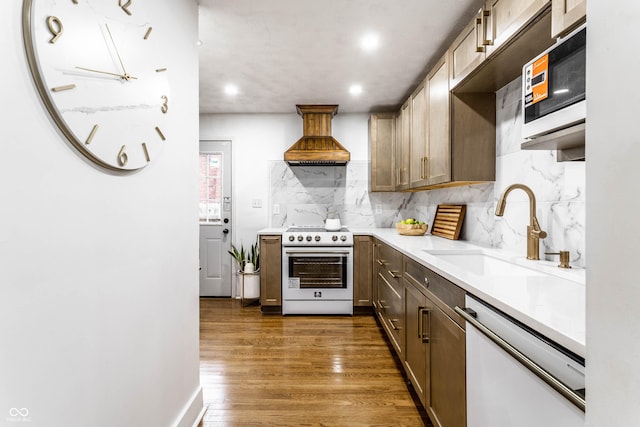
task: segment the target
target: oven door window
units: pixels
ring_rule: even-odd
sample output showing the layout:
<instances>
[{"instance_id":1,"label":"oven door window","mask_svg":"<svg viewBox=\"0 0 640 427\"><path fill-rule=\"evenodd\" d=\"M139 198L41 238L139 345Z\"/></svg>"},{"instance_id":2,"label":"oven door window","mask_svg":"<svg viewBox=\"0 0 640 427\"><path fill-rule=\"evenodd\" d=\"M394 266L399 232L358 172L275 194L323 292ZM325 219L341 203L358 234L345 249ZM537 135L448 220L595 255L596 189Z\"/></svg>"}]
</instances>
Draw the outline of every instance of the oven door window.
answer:
<instances>
[{"instance_id":1,"label":"oven door window","mask_svg":"<svg viewBox=\"0 0 640 427\"><path fill-rule=\"evenodd\" d=\"M289 257L289 280L293 279L297 282L299 279L299 289L341 289L347 287L347 263L348 259L347 255L316 256L294 255Z\"/></svg>"}]
</instances>

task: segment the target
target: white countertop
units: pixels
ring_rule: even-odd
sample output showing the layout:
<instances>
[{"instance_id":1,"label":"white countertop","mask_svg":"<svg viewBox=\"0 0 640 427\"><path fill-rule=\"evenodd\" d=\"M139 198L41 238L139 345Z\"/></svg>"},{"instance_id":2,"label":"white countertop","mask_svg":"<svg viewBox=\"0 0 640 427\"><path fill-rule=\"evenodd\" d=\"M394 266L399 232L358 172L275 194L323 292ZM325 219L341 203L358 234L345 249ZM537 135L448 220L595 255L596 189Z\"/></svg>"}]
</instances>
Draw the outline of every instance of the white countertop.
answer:
<instances>
[{"instance_id":1,"label":"white countertop","mask_svg":"<svg viewBox=\"0 0 640 427\"><path fill-rule=\"evenodd\" d=\"M462 241L455 241L430 235L420 236L400 236L394 228L372 228L352 229L352 233L374 236L451 281L467 291L570 350L582 357L586 357L585 336L585 272L584 268L561 269L557 267L558 262L526 260L526 245L522 249L522 254L480 246ZM438 258L423 250L468 250L470 249L480 250L484 253L536 271L547 273L543 276L503 276L477 275L464 268ZM281 228L262 229L259 234L278 234L282 232Z\"/></svg>"}]
</instances>

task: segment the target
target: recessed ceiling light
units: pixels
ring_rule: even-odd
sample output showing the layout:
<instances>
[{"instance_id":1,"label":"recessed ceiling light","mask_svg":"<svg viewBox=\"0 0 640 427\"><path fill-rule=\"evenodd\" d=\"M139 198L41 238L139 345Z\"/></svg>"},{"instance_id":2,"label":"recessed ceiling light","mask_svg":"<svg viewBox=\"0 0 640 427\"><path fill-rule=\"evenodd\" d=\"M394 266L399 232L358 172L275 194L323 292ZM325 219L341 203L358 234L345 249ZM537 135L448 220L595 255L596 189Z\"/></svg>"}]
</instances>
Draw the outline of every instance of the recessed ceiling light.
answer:
<instances>
[{"instance_id":1,"label":"recessed ceiling light","mask_svg":"<svg viewBox=\"0 0 640 427\"><path fill-rule=\"evenodd\" d=\"M357 84L354 84L349 87L349 93L352 95L356 96L361 94L363 89L361 85Z\"/></svg>"},{"instance_id":2,"label":"recessed ceiling light","mask_svg":"<svg viewBox=\"0 0 640 427\"><path fill-rule=\"evenodd\" d=\"M374 33L368 33L363 36L360 44L362 49L367 52L371 52L377 49L379 45L379 38L378 34Z\"/></svg>"},{"instance_id":3,"label":"recessed ceiling light","mask_svg":"<svg viewBox=\"0 0 640 427\"><path fill-rule=\"evenodd\" d=\"M237 86L233 84L227 84L224 88L225 95L226 94L230 96L234 96L237 95L239 91Z\"/></svg>"}]
</instances>

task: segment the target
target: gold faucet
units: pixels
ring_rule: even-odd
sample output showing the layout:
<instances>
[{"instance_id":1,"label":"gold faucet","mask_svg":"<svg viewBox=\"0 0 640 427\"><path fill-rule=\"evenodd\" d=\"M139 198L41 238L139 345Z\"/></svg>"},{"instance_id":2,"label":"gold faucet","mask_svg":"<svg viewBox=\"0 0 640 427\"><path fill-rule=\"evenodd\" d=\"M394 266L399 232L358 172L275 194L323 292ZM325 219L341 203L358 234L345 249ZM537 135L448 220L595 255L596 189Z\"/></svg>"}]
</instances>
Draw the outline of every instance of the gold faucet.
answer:
<instances>
[{"instance_id":1,"label":"gold faucet","mask_svg":"<svg viewBox=\"0 0 640 427\"><path fill-rule=\"evenodd\" d=\"M504 190L498 202L495 213L498 216L503 216L506 205L506 199L508 194L515 189L521 189L528 195L530 203L530 224L527 228L527 259L534 260L539 260L539 239L547 237L547 233L541 230L536 214L536 200L533 191L525 185L521 184L512 184Z\"/></svg>"}]
</instances>

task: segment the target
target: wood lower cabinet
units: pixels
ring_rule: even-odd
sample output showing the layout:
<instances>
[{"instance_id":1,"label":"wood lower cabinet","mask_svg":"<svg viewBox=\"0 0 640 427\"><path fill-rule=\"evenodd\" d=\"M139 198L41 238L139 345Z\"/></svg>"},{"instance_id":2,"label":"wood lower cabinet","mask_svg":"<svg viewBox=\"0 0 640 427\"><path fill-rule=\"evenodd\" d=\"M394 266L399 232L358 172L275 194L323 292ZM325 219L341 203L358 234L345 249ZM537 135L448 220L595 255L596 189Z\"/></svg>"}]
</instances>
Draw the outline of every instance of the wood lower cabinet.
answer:
<instances>
[{"instance_id":1,"label":"wood lower cabinet","mask_svg":"<svg viewBox=\"0 0 640 427\"><path fill-rule=\"evenodd\" d=\"M368 307L372 306L373 296L373 239L371 236L359 235L354 235L354 267L353 271L354 289L354 307Z\"/></svg>"},{"instance_id":2,"label":"wood lower cabinet","mask_svg":"<svg viewBox=\"0 0 640 427\"><path fill-rule=\"evenodd\" d=\"M428 382L429 361L428 346L424 339L428 339L424 334L426 311L428 309L426 296L408 281L404 278L405 329L406 327L405 355L404 364L405 370L415 390L419 397L423 407L427 407L430 400Z\"/></svg>"},{"instance_id":3,"label":"wood lower cabinet","mask_svg":"<svg viewBox=\"0 0 640 427\"><path fill-rule=\"evenodd\" d=\"M428 402L427 411L434 424L441 427L453 427L457 426L464 427L466 423L465 352L465 331L436 305L433 301L428 302L430 331L429 335L430 379L430 398Z\"/></svg>"},{"instance_id":4,"label":"wood lower cabinet","mask_svg":"<svg viewBox=\"0 0 640 427\"><path fill-rule=\"evenodd\" d=\"M552 37L558 37L564 35L569 32L586 19L586 0L552 0L551 23L551 27Z\"/></svg>"},{"instance_id":5,"label":"wood lower cabinet","mask_svg":"<svg viewBox=\"0 0 640 427\"><path fill-rule=\"evenodd\" d=\"M435 427L464 427L466 423L465 340L465 320L454 311L455 306L464 306L465 293L463 289L377 239L374 244L374 270L376 275L374 289L374 301L375 312L393 348L402 361L405 371Z\"/></svg>"},{"instance_id":6,"label":"wood lower cabinet","mask_svg":"<svg viewBox=\"0 0 640 427\"><path fill-rule=\"evenodd\" d=\"M404 290L403 294L406 336L404 358L405 369L431 420L437 427L464 427L466 423L465 354L465 333L463 328L464 322L453 309L456 305L464 305L464 290L405 256L403 278Z\"/></svg>"},{"instance_id":7,"label":"wood lower cabinet","mask_svg":"<svg viewBox=\"0 0 640 427\"><path fill-rule=\"evenodd\" d=\"M260 302L262 306L262 311L275 311L282 306L282 254L281 235L260 235Z\"/></svg>"},{"instance_id":8,"label":"wood lower cabinet","mask_svg":"<svg viewBox=\"0 0 640 427\"><path fill-rule=\"evenodd\" d=\"M374 267L376 275L375 282L375 298L374 303L375 311L393 346L393 347L400 358L404 352L404 342L405 338L404 323L404 315L403 294L401 278L402 266L402 254L384 243L378 241L375 246L374 257L375 258Z\"/></svg>"}]
</instances>

